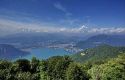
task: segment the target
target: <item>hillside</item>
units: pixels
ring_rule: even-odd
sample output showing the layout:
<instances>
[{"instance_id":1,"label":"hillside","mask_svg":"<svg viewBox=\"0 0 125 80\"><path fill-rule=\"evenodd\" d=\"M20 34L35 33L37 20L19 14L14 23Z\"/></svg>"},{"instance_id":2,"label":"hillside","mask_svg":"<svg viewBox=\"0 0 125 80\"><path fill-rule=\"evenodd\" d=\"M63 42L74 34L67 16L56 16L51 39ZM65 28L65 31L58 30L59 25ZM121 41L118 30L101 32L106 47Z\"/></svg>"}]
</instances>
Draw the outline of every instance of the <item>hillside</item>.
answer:
<instances>
[{"instance_id":1,"label":"hillside","mask_svg":"<svg viewBox=\"0 0 125 80\"><path fill-rule=\"evenodd\" d=\"M107 58L111 58L116 56L121 53L125 52L125 47L115 47L107 45L102 45L92 48L90 48L75 54L71 56L75 61L82 62L92 60L102 60Z\"/></svg>"},{"instance_id":2,"label":"hillside","mask_svg":"<svg viewBox=\"0 0 125 80\"><path fill-rule=\"evenodd\" d=\"M78 42L75 47L82 48L82 49L91 48L104 44L106 44L114 46L125 46L125 35L114 35L116 34L112 35L100 34L101 35L96 35L88 38L88 39L81 41Z\"/></svg>"},{"instance_id":3,"label":"hillside","mask_svg":"<svg viewBox=\"0 0 125 80\"><path fill-rule=\"evenodd\" d=\"M0 44L0 59L8 59L9 60L17 58L28 54L30 53L26 52L14 47L14 46L6 44Z\"/></svg>"}]
</instances>

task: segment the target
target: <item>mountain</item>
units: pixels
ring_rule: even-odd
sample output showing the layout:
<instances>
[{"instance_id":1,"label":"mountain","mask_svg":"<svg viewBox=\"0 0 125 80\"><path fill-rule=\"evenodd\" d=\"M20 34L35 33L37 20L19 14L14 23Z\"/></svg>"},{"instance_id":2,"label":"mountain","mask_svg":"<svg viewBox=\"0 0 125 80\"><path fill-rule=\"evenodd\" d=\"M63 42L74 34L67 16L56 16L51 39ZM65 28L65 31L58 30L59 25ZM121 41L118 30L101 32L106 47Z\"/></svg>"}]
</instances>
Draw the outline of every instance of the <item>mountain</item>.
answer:
<instances>
[{"instance_id":1,"label":"mountain","mask_svg":"<svg viewBox=\"0 0 125 80\"><path fill-rule=\"evenodd\" d=\"M102 60L108 58L114 57L121 53L125 52L125 47L115 47L108 45L101 45L93 48L85 49L85 50L78 53L74 54L71 56L75 61L82 62L92 60Z\"/></svg>"},{"instance_id":2,"label":"mountain","mask_svg":"<svg viewBox=\"0 0 125 80\"><path fill-rule=\"evenodd\" d=\"M29 53L30 52L23 51L19 49L14 47L14 46L6 44L0 44L0 59L5 59L10 60L21 57L22 56L28 55Z\"/></svg>"},{"instance_id":3,"label":"mountain","mask_svg":"<svg viewBox=\"0 0 125 80\"><path fill-rule=\"evenodd\" d=\"M116 34L115 36L115 34L113 35L99 34L101 35L97 35L90 37L87 39L83 41L79 41L76 45L75 47L82 48L83 49L95 47L99 45L106 44L114 46L125 46L125 35L121 34L122 35L118 34L120 35Z\"/></svg>"},{"instance_id":4,"label":"mountain","mask_svg":"<svg viewBox=\"0 0 125 80\"><path fill-rule=\"evenodd\" d=\"M44 47L49 44L54 43L56 44L61 42L62 43L68 43L66 44L73 42L80 41L78 40L83 40L84 38L84 36L81 37L77 35L78 36L72 35L74 36L62 34L52 33L41 33L37 32L39 33L20 33L6 36L2 37L0 37L0 43L3 43L1 44L5 43L17 46L24 46L22 47L27 46L31 47L35 47L39 46L37 47L41 46L39 47L43 46Z\"/></svg>"}]
</instances>

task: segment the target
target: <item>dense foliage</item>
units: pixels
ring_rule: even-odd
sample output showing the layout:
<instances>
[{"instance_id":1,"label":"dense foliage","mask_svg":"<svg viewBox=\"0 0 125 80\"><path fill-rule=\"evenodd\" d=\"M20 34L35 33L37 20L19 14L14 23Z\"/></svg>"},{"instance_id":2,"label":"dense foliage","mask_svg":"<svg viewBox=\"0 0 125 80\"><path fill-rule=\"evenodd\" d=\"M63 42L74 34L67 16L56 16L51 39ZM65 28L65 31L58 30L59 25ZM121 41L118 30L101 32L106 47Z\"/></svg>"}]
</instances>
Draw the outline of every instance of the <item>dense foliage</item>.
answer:
<instances>
[{"instance_id":1,"label":"dense foliage","mask_svg":"<svg viewBox=\"0 0 125 80\"><path fill-rule=\"evenodd\" d=\"M5 60L0 60L0 80L125 80L125 54L121 54L116 58L111 58L107 60L101 61L100 60L93 63L88 61L84 63L79 63L74 61L68 56L55 56L45 60L37 60L34 56L31 61L24 59L20 59L14 62L10 62Z\"/></svg>"},{"instance_id":2,"label":"dense foliage","mask_svg":"<svg viewBox=\"0 0 125 80\"><path fill-rule=\"evenodd\" d=\"M90 69L88 71L89 75L90 73L91 79L92 80L125 80L125 54L121 55L119 55L118 58L116 58L112 59L105 63L100 65L95 65Z\"/></svg>"}]
</instances>

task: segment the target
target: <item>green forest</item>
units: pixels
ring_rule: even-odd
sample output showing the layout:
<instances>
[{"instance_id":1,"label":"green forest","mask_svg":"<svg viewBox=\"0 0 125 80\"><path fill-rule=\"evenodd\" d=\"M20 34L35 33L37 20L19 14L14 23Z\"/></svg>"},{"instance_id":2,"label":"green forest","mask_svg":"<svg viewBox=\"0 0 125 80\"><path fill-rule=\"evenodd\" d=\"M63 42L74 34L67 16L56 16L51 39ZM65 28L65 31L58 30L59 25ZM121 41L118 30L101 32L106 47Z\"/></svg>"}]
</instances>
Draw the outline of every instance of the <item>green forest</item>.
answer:
<instances>
[{"instance_id":1,"label":"green forest","mask_svg":"<svg viewBox=\"0 0 125 80\"><path fill-rule=\"evenodd\" d=\"M77 61L72 60L72 58L68 56L58 56L50 57L49 59L43 60L39 60L34 57L33 57L31 61L30 61L26 59L20 59L13 62L8 61L4 60L0 60L0 80L125 80L125 53L121 53L123 54L119 54L117 57L103 60L95 61L87 61L83 63L75 62Z\"/></svg>"},{"instance_id":2,"label":"green forest","mask_svg":"<svg viewBox=\"0 0 125 80\"><path fill-rule=\"evenodd\" d=\"M101 45L91 48L86 49L73 55L71 55L71 58L75 61L80 62L93 61L100 60L104 60L108 58L111 58L118 57L116 56L122 53L125 53L125 47L121 47L113 46L105 44L104 44L102 45Z\"/></svg>"}]
</instances>

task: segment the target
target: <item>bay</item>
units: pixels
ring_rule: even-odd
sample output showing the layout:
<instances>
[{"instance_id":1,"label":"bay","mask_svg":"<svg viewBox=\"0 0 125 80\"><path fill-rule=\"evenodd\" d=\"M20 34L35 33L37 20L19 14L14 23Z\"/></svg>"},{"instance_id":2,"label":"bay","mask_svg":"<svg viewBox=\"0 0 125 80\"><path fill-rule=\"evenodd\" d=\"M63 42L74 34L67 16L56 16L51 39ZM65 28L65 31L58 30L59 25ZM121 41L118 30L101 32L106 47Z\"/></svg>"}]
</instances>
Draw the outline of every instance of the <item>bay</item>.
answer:
<instances>
[{"instance_id":1,"label":"bay","mask_svg":"<svg viewBox=\"0 0 125 80\"><path fill-rule=\"evenodd\" d=\"M38 59L43 60L41 59L46 59L53 56L59 56L70 55L71 53L62 48L55 48L57 49L53 48L33 48L29 50L30 52L31 53L21 58L24 58L30 60L33 58L31 57L36 57Z\"/></svg>"}]
</instances>

